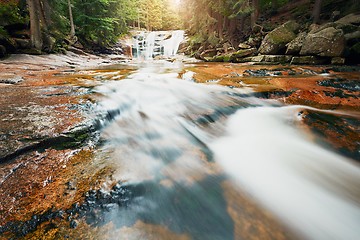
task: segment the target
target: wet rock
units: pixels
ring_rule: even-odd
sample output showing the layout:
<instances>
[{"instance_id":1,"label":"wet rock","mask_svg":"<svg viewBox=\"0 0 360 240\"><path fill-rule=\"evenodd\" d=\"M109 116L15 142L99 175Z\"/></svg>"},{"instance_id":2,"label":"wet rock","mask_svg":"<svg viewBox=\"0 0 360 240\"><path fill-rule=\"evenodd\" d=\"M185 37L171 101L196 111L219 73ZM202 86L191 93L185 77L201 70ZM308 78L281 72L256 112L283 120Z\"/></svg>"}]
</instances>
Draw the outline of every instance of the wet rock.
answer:
<instances>
[{"instance_id":1,"label":"wet rock","mask_svg":"<svg viewBox=\"0 0 360 240\"><path fill-rule=\"evenodd\" d=\"M250 76L261 77L270 76L272 75L270 71L266 69L261 69L257 70L245 70L244 73L245 76Z\"/></svg>"},{"instance_id":2,"label":"wet rock","mask_svg":"<svg viewBox=\"0 0 360 240\"><path fill-rule=\"evenodd\" d=\"M24 79L22 77L18 76L0 76L0 83L11 84L16 84L23 81Z\"/></svg>"},{"instance_id":3,"label":"wet rock","mask_svg":"<svg viewBox=\"0 0 360 240\"><path fill-rule=\"evenodd\" d=\"M339 78L335 78L337 79L331 79L323 80L318 82L318 85L328 87L332 87L332 88L345 90L353 92L358 92L360 91L360 87L359 83L358 85L356 80L351 80Z\"/></svg>"},{"instance_id":4,"label":"wet rock","mask_svg":"<svg viewBox=\"0 0 360 240\"><path fill-rule=\"evenodd\" d=\"M313 65L324 64L328 62L328 59L324 58L322 58L314 56L301 56L297 57L293 57L291 61L291 64L306 64Z\"/></svg>"},{"instance_id":5,"label":"wet rock","mask_svg":"<svg viewBox=\"0 0 360 240\"><path fill-rule=\"evenodd\" d=\"M76 184L74 182L70 181L66 183L67 189L68 190L76 190Z\"/></svg>"},{"instance_id":6,"label":"wet rock","mask_svg":"<svg viewBox=\"0 0 360 240\"><path fill-rule=\"evenodd\" d=\"M302 32L293 40L289 43L287 45L286 55L298 55L300 52L304 42L307 35L305 32Z\"/></svg>"},{"instance_id":7,"label":"wet rock","mask_svg":"<svg viewBox=\"0 0 360 240\"><path fill-rule=\"evenodd\" d=\"M70 223L70 228L74 228L73 229L77 227L78 225L78 221L74 220L73 219Z\"/></svg>"},{"instance_id":8,"label":"wet rock","mask_svg":"<svg viewBox=\"0 0 360 240\"><path fill-rule=\"evenodd\" d=\"M280 54L284 53L286 49L286 45L294 39L296 38L296 33L299 29L299 25L295 22L294 21L290 21L286 23L275 29L268 34L267 34L263 40L259 49L259 53L261 54L268 55Z\"/></svg>"},{"instance_id":9,"label":"wet rock","mask_svg":"<svg viewBox=\"0 0 360 240\"><path fill-rule=\"evenodd\" d=\"M300 55L315 55L325 57L337 57L342 55L345 47L345 40L344 35L342 30L338 30L333 27L330 27L313 34L308 34L304 41L303 46L300 52Z\"/></svg>"},{"instance_id":10,"label":"wet rock","mask_svg":"<svg viewBox=\"0 0 360 240\"><path fill-rule=\"evenodd\" d=\"M345 58L337 57L335 57L331 59L331 64L336 65L344 65L345 63Z\"/></svg>"}]
</instances>

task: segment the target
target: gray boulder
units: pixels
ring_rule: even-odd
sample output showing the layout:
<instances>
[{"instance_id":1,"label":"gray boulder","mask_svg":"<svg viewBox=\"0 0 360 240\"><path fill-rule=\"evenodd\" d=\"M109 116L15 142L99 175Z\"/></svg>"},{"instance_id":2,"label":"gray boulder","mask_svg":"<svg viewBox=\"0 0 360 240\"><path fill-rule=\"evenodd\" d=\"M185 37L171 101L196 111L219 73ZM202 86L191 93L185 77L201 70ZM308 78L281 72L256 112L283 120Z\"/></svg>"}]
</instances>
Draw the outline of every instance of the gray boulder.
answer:
<instances>
[{"instance_id":1,"label":"gray boulder","mask_svg":"<svg viewBox=\"0 0 360 240\"><path fill-rule=\"evenodd\" d=\"M275 29L268 34L267 34L263 40L259 49L259 53L261 54L268 55L281 54L285 52L286 48L286 44L290 42L294 39L296 38L296 33L299 29L300 28L299 24L293 21L290 21L286 23Z\"/></svg>"},{"instance_id":2,"label":"gray boulder","mask_svg":"<svg viewBox=\"0 0 360 240\"><path fill-rule=\"evenodd\" d=\"M303 43L304 42L307 35L305 32L302 32L293 40L289 43L287 45L286 55L298 55L300 53Z\"/></svg>"},{"instance_id":3,"label":"gray boulder","mask_svg":"<svg viewBox=\"0 0 360 240\"><path fill-rule=\"evenodd\" d=\"M345 40L344 36L343 31L339 29L335 29L334 27L330 27L317 32L312 34L308 34L303 43L300 53L300 55L315 55L325 57L335 57L342 56L343 52L345 48Z\"/></svg>"}]
</instances>

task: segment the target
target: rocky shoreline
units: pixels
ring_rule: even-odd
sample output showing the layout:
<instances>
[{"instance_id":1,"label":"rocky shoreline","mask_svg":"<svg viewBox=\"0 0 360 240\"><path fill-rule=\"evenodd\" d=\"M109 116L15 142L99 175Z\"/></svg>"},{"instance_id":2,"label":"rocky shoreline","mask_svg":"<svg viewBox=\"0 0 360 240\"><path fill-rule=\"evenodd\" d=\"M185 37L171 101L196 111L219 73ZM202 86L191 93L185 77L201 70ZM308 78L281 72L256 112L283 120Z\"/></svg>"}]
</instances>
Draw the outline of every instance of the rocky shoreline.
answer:
<instances>
[{"instance_id":1,"label":"rocky shoreline","mask_svg":"<svg viewBox=\"0 0 360 240\"><path fill-rule=\"evenodd\" d=\"M331 64L335 65L354 64L358 64L360 57L360 15L350 14L338 20L321 25L313 24L308 27L305 27L292 20L285 23L268 33L264 33L260 26L254 28L251 35L245 42L241 42L238 46L234 47L227 41L215 46L208 46L207 48L195 46L184 46L180 51L197 58L209 62L226 62L241 63L250 62L260 64L281 64L312 65Z\"/></svg>"}]
</instances>

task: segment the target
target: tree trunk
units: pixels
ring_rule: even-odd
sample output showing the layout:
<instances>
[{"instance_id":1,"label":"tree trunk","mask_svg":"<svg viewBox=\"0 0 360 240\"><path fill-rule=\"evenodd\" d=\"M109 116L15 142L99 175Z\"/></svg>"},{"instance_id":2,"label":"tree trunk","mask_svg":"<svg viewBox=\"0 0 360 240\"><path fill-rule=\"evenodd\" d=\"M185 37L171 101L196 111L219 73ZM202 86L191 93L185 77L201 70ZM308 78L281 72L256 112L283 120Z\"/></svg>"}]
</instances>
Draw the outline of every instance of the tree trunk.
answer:
<instances>
[{"instance_id":1,"label":"tree trunk","mask_svg":"<svg viewBox=\"0 0 360 240\"><path fill-rule=\"evenodd\" d=\"M315 0L315 2L313 12L313 23L314 23L318 24L320 20L321 7L322 1L323 0Z\"/></svg>"},{"instance_id":2,"label":"tree trunk","mask_svg":"<svg viewBox=\"0 0 360 240\"><path fill-rule=\"evenodd\" d=\"M75 36L75 28L73 19L72 8L71 2L72 1L68 0L69 16L71 29L70 32L70 37L72 40Z\"/></svg>"},{"instance_id":3,"label":"tree trunk","mask_svg":"<svg viewBox=\"0 0 360 240\"><path fill-rule=\"evenodd\" d=\"M40 1L41 5L41 12L42 10L41 16L44 29L46 29L52 24L51 17L51 8L48 2L48 0L42 0Z\"/></svg>"},{"instance_id":4,"label":"tree trunk","mask_svg":"<svg viewBox=\"0 0 360 240\"><path fill-rule=\"evenodd\" d=\"M252 5L253 11L251 15L251 27L252 29L255 25L259 15L259 0L252 0Z\"/></svg>"},{"instance_id":5,"label":"tree trunk","mask_svg":"<svg viewBox=\"0 0 360 240\"><path fill-rule=\"evenodd\" d=\"M40 18L40 8L39 10L40 5L38 1L39 0L27 0L30 18L30 27L31 43L32 47L37 48L35 49L41 50L42 48L42 39L41 35Z\"/></svg>"},{"instance_id":6,"label":"tree trunk","mask_svg":"<svg viewBox=\"0 0 360 240\"><path fill-rule=\"evenodd\" d=\"M219 13L217 13L217 29L219 37L222 41L223 38L223 16Z\"/></svg>"}]
</instances>

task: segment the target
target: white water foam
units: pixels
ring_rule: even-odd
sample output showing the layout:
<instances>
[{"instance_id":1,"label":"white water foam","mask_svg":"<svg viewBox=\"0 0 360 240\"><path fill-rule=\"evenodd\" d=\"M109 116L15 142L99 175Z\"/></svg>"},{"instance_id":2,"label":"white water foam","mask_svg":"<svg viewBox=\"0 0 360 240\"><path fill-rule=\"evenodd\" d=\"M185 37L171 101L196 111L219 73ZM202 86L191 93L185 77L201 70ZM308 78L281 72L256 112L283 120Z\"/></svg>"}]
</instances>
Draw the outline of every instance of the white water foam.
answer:
<instances>
[{"instance_id":1,"label":"white water foam","mask_svg":"<svg viewBox=\"0 0 360 240\"><path fill-rule=\"evenodd\" d=\"M241 187L245 189L261 203L302 235L309 239L360 239L360 201L359 196L360 168L347 159L321 147L305 137L293 125L300 119L297 115L301 107L294 107L273 108L265 107L242 109L230 118L227 127L227 135L217 140L210 145L215 154L216 159Z\"/></svg>"}]
</instances>

